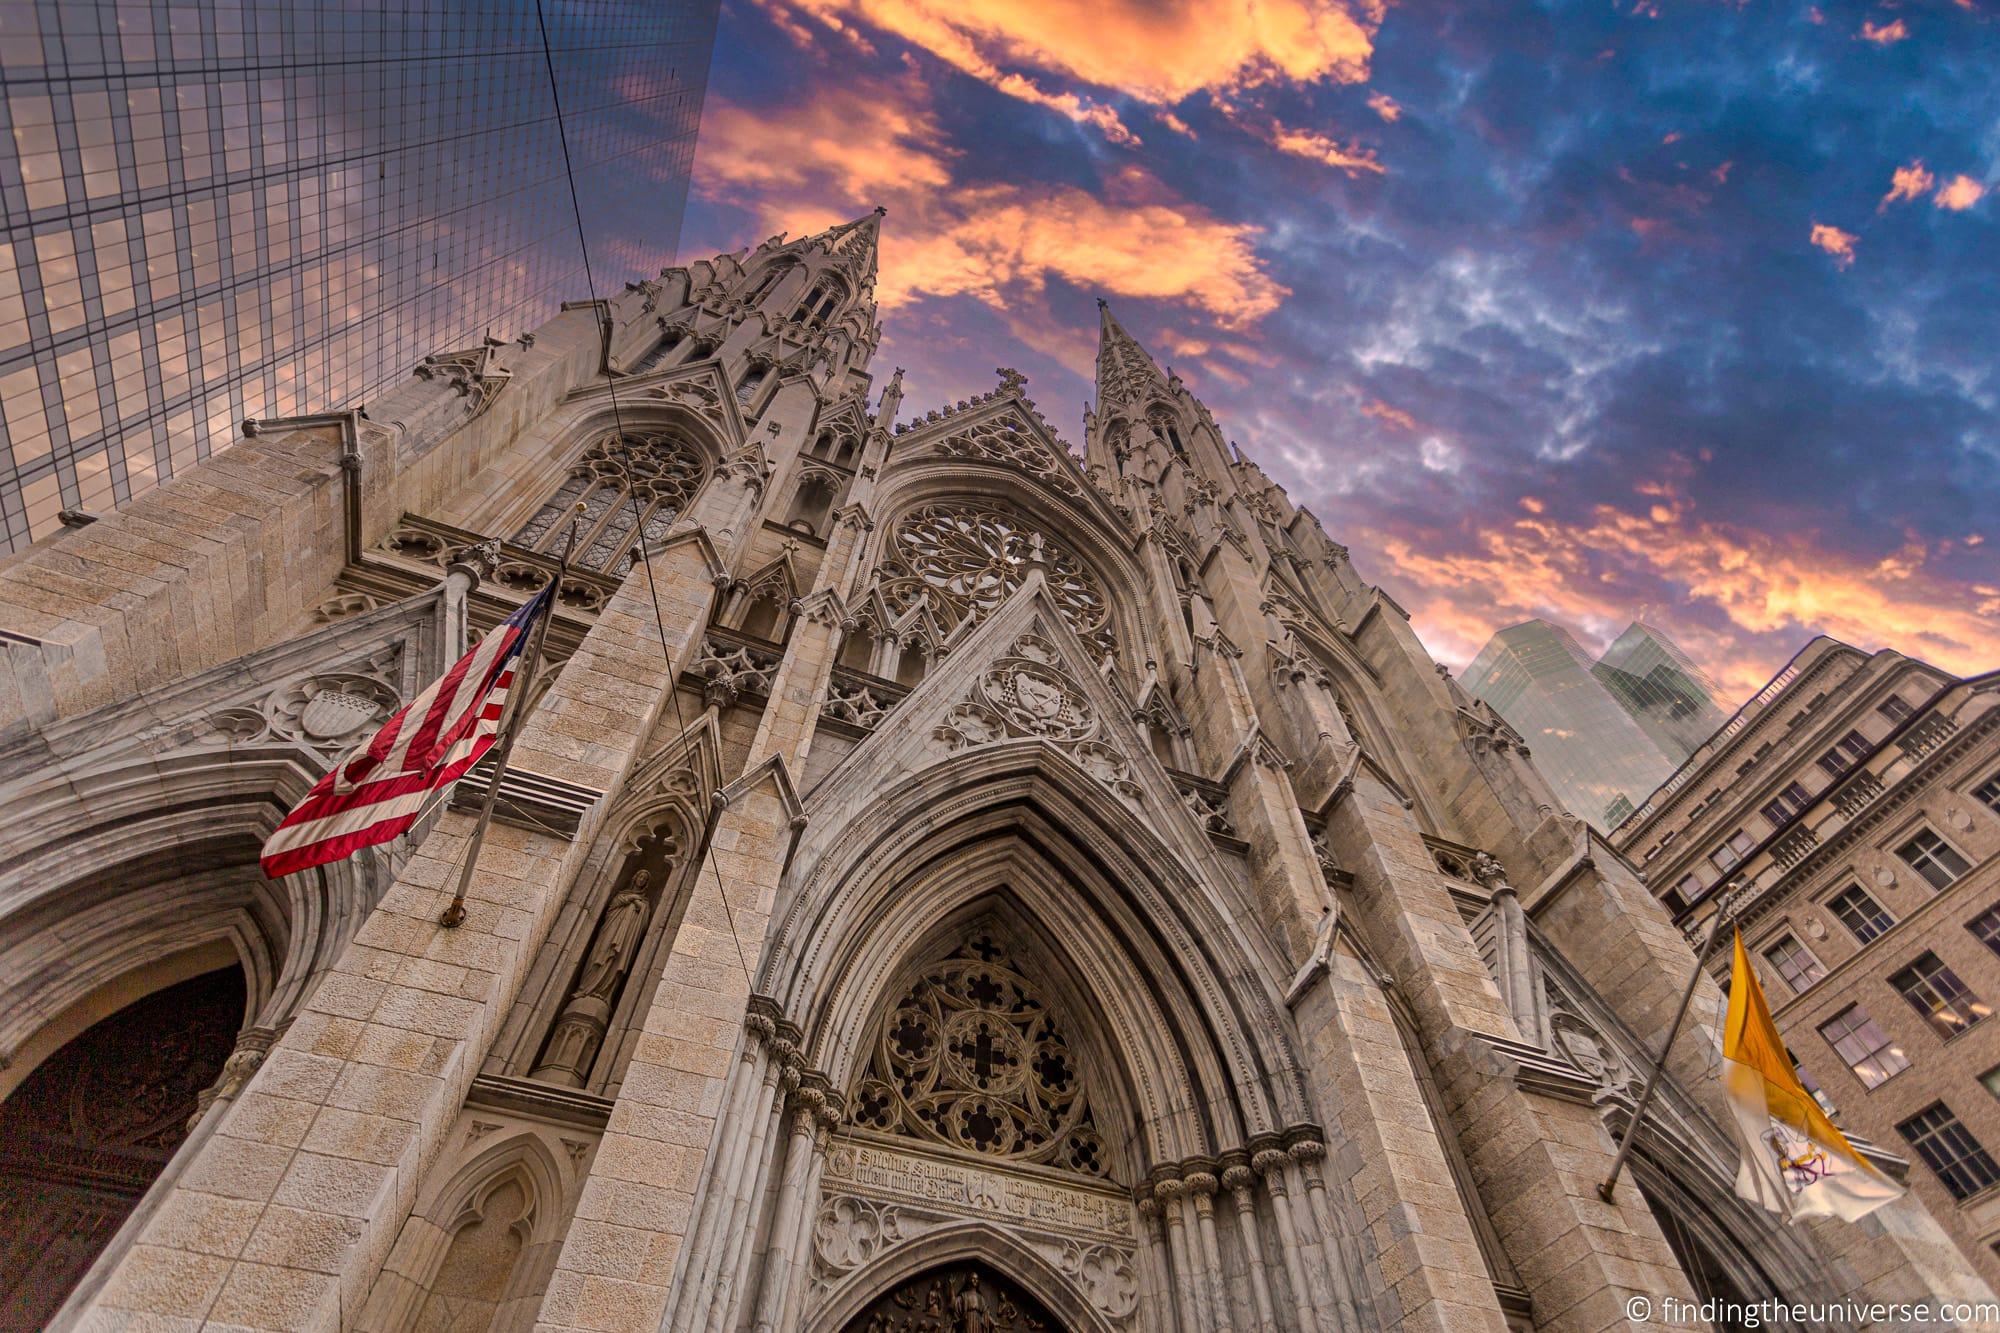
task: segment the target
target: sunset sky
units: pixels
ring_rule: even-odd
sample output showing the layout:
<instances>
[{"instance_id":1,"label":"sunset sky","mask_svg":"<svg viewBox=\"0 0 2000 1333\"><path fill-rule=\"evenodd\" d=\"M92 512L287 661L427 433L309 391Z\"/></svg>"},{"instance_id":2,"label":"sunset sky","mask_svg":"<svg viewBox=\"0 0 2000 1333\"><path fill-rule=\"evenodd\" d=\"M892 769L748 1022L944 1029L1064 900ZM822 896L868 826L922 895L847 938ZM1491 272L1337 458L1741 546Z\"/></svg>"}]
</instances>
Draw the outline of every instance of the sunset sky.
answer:
<instances>
[{"instance_id":1,"label":"sunset sky","mask_svg":"<svg viewBox=\"0 0 2000 1333\"><path fill-rule=\"evenodd\" d=\"M2000 14L1981 0L1855 6L1643 0L1324 6L1299 0L725 0L682 258L812 229L884 204L882 372L903 365L914 411L991 388L995 365L1016 365L1057 428L1078 439L1102 294L1130 327L1407 610L1437 657L1461 666L1495 628L1537 615L1564 621L1599 647L1639 612L1667 627L1740 700L1816 632L1910 652L1962 673L2000 666L2000 378Z\"/></svg>"}]
</instances>

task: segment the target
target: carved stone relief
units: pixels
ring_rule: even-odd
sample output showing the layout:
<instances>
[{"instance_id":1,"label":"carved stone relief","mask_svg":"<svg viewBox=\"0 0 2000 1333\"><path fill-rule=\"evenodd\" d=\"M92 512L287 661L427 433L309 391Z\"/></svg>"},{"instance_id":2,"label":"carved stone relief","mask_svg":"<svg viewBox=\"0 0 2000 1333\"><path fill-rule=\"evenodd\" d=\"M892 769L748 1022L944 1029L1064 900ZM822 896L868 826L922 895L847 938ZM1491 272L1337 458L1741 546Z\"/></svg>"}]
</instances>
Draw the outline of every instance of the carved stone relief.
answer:
<instances>
[{"instance_id":1,"label":"carved stone relief","mask_svg":"<svg viewBox=\"0 0 2000 1333\"><path fill-rule=\"evenodd\" d=\"M1132 777L1132 765L1120 751L1102 741L1103 722L1080 686L1063 669L1055 646L1039 634L1029 633L1016 640L1009 655L996 660L980 678L967 698L948 712L937 728L936 737L952 751L1005 739L1030 736L1046 738L1065 749L1083 769L1129 803L1137 800L1141 791Z\"/></svg>"}]
</instances>

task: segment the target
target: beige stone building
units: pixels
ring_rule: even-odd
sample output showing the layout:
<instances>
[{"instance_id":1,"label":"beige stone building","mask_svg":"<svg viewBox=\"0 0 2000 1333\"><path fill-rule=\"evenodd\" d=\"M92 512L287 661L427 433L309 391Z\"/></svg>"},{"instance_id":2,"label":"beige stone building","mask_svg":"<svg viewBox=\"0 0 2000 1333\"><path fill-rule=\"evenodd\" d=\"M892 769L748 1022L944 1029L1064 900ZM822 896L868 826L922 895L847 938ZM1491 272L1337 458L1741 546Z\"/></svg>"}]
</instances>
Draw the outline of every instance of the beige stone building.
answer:
<instances>
[{"instance_id":1,"label":"beige stone building","mask_svg":"<svg viewBox=\"0 0 2000 1333\"><path fill-rule=\"evenodd\" d=\"M1793 1057L1845 1129L1914 1160L1910 1183L1984 1276L2000 1282L2000 1053L2000 1024L1984 1023L2000 996L2000 673L1962 680L1893 651L1870 653L1821 637L1809 645L1613 834L1612 842L1639 864L1679 921L1706 920L1732 881L1748 887L1732 900L1744 939Z\"/></svg>"},{"instance_id":2,"label":"beige stone building","mask_svg":"<svg viewBox=\"0 0 2000 1333\"><path fill-rule=\"evenodd\" d=\"M874 372L877 214L816 235L711 258L566 312L530 337L437 355L362 413L251 424L243 441L129 506L0 564L0 1046L9 1056L0 1115L0 1321L88 1328L783 1330L1574 1330L1703 1323L1669 1298L1992 1299L1919 1196L1853 1226L1787 1226L1737 1200L1714 1063L1722 996L1705 981L1629 1169L1608 1201L1598 1191L1694 957L1628 860L1552 800L1517 736L1433 664L1398 607L1225 436L1191 391L1103 314L1096 401L1074 453L1006 369L979 398L905 415L900 378ZM575 505L585 528L461 926L439 925L475 822L477 775L402 842L274 883L257 872L259 843L321 771L548 577Z\"/></svg>"}]
</instances>

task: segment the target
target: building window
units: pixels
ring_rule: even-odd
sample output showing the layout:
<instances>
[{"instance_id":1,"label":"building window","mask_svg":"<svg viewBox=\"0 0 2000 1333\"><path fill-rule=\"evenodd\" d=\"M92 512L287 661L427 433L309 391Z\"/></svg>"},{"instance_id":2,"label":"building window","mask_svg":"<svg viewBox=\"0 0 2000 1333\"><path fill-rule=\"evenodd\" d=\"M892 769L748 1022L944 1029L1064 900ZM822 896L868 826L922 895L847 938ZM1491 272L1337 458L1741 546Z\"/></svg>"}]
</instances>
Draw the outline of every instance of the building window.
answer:
<instances>
[{"instance_id":1,"label":"building window","mask_svg":"<svg viewBox=\"0 0 2000 1333\"><path fill-rule=\"evenodd\" d=\"M1819 1027L1820 1033L1835 1049L1866 1088L1873 1089L1910 1066L1911 1062L1902 1049L1893 1042L1877 1023L1857 1006L1850 1006Z\"/></svg>"},{"instance_id":2,"label":"building window","mask_svg":"<svg viewBox=\"0 0 2000 1333\"><path fill-rule=\"evenodd\" d=\"M1894 923L1894 918L1859 885L1853 885L1829 901L1828 906L1861 944L1867 944L1888 930Z\"/></svg>"},{"instance_id":3,"label":"building window","mask_svg":"<svg viewBox=\"0 0 2000 1333\"><path fill-rule=\"evenodd\" d=\"M1979 940L1996 953L2000 953L2000 904L1997 904L1967 923L1967 927Z\"/></svg>"},{"instance_id":4,"label":"building window","mask_svg":"<svg viewBox=\"0 0 2000 1333\"><path fill-rule=\"evenodd\" d=\"M1827 974L1824 966L1792 935L1784 934L1763 950L1764 957L1795 992L1803 992Z\"/></svg>"},{"instance_id":5,"label":"building window","mask_svg":"<svg viewBox=\"0 0 2000 1333\"><path fill-rule=\"evenodd\" d=\"M1971 867L1964 857L1932 831L1924 830L1897 849L1897 855L1914 869L1936 889L1943 889L1967 872Z\"/></svg>"},{"instance_id":6,"label":"building window","mask_svg":"<svg viewBox=\"0 0 2000 1333\"><path fill-rule=\"evenodd\" d=\"M1913 713L1911 706L1899 695L1890 695L1877 706L1877 712L1894 723L1899 723L1909 718Z\"/></svg>"},{"instance_id":7,"label":"building window","mask_svg":"<svg viewBox=\"0 0 2000 1333\"><path fill-rule=\"evenodd\" d=\"M2000 1169L1979 1143L1942 1102L1938 1102L1899 1124L1898 1131L1956 1198L1962 1200L2000 1181Z\"/></svg>"},{"instance_id":8,"label":"building window","mask_svg":"<svg viewBox=\"0 0 2000 1333\"><path fill-rule=\"evenodd\" d=\"M1890 983L1943 1038L1949 1039L1987 1016L1991 1012L1934 953L1927 951L1906 968L1890 978Z\"/></svg>"},{"instance_id":9,"label":"building window","mask_svg":"<svg viewBox=\"0 0 2000 1333\"><path fill-rule=\"evenodd\" d=\"M2000 1066L1990 1069L1980 1076L1980 1081L1987 1091L1997 1099L2000 1099Z\"/></svg>"},{"instance_id":10,"label":"building window","mask_svg":"<svg viewBox=\"0 0 2000 1333\"><path fill-rule=\"evenodd\" d=\"M1973 796L1995 812L2000 814L2000 774L1996 774L1974 790Z\"/></svg>"},{"instance_id":11,"label":"building window","mask_svg":"<svg viewBox=\"0 0 2000 1333\"><path fill-rule=\"evenodd\" d=\"M1811 802L1811 795L1798 781L1787 785L1776 797L1760 809L1764 817L1774 828L1789 822Z\"/></svg>"},{"instance_id":12,"label":"building window","mask_svg":"<svg viewBox=\"0 0 2000 1333\"><path fill-rule=\"evenodd\" d=\"M1691 873L1683 877L1675 887L1674 892L1677 893L1683 905L1691 904L1698 899L1702 891L1702 886L1699 876Z\"/></svg>"},{"instance_id":13,"label":"building window","mask_svg":"<svg viewBox=\"0 0 2000 1333\"><path fill-rule=\"evenodd\" d=\"M1726 872L1739 863L1755 845L1755 841L1745 830L1739 829L1732 833L1723 845L1710 855L1710 860L1719 870Z\"/></svg>"},{"instance_id":14,"label":"building window","mask_svg":"<svg viewBox=\"0 0 2000 1333\"><path fill-rule=\"evenodd\" d=\"M1831 749L1817 759L1817 764L1833 778L1840 778L1865 759L1871 748L1866 740L1856 731L1850 731Z\"/></svg>"},{"instance_id":15,"label":"building window","mask_svg":"<svg viewBox=\"0 0 2000 1333\"><path fill-rule=\"evenodd\" d=\"M572 564L622 577L628 572L643 540L651 550L691 502L707 476L704 455L693 444L670 432L632 432L611 436L588 447L572 466L569 478L514 537L515 544L542 552L561 552L576 505L583 505Z\"/></svg>"}]
</instances>

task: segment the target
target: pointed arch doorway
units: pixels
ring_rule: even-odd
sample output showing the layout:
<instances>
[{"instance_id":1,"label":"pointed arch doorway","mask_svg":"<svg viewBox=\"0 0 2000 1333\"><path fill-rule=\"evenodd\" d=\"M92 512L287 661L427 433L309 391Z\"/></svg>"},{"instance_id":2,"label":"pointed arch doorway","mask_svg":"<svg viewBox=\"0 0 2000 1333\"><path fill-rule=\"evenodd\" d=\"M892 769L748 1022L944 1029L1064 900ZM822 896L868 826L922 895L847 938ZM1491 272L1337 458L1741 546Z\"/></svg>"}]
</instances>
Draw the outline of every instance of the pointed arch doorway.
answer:
<instances>
[{"instance_id":1,"label":"pointed arch doorway","mask_svg":"<svg viewBox=\"0 0 2000 1333\"><path fill-rule=\"evenodd\" d=\"M242 970L230 966L156 990L93 1024L40 1064L0 1106L0 1330L39 1328L53 1316L180 1146L199 1105L199 1096L221 1073L244 1017L247 987Z\"/></svg>"},{"instance_id":2,"label":"pointed arch doorway","mask_svg":"<svg viewBox=\"0 0 2000 1333\"><path fill-rule=\"evenodd\" d=\"M970 1259L933 1268L907 1278L871 1302L844 1325L843 1333L1071 1333L1066 1326L1016 1283L995 1268Z\"/></svg>"}]
</instances>

